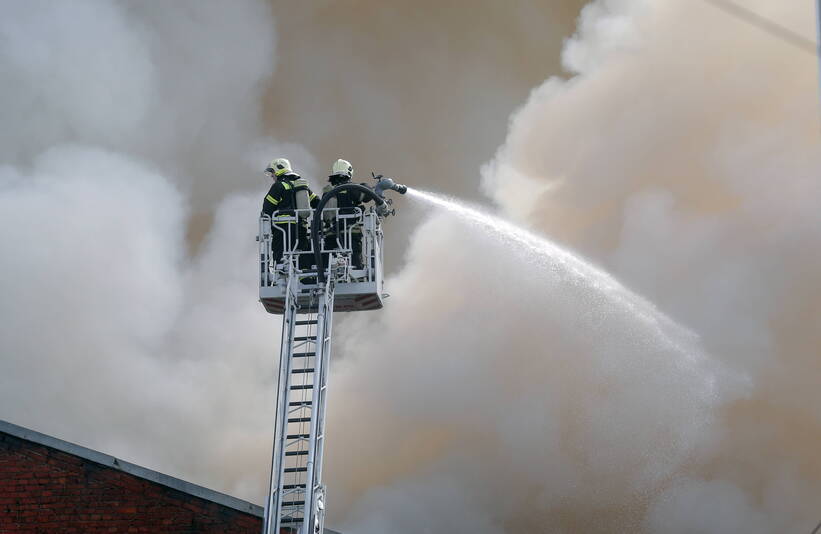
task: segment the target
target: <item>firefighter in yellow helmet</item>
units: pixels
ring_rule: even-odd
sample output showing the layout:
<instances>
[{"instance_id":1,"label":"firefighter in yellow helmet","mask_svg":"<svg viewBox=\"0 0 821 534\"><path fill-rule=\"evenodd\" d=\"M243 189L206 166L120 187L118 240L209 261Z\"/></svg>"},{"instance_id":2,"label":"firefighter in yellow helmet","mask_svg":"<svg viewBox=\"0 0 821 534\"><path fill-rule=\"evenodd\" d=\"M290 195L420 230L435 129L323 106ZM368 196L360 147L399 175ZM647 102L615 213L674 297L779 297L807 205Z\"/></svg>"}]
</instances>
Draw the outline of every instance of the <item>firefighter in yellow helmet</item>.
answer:
<instances>
[{"instance_id":1,"label":"firefighter in yellow helmet","mask_svg":"<svg viewBox=\"0 0 821 534\"><path fill-rule=\"evenodd\" d=\"M360 191L343 190L326 203L326 208L339 208L339 215L349 215L361 212L364 208L363 204L364 196ZM342 233L346 228L334 218L333 212L327 212L329 217L322 213L328 223L325 232L325 241L324 245L326 250L340 248L344 242L344 237ZM333 165L329 180L330 184L323 189L323 195L335 187L350 182L353 174L353 168L349 162L339 158ZM355 219L348 219L347 227L351 232L352 265L356 269L362 269L364 265L362 254L362 229L361 224L351 226Z\"/></svg>"},{"instance_id":2,"label":"firefighter in yellow helmet","mask_svg":"<svg viewBox=\"0 0 821 534\"><path fill-rule=\"evenodd\" d=\"M262 214L272 217L272 253L275 264L281 260L286 250L292 251L296 248L303 250L308 249L308 237L307 218L311 208L318 204L319 198L309 189L307 181L293 171L289 160L282 158L276 158L265 170L265 174L273 178L274 182L270 188L263 202ZM311 262L308 254L302 254L300 258L300 263L299 267L304 268L306 264Z\"/></svg>"}]
</instances>

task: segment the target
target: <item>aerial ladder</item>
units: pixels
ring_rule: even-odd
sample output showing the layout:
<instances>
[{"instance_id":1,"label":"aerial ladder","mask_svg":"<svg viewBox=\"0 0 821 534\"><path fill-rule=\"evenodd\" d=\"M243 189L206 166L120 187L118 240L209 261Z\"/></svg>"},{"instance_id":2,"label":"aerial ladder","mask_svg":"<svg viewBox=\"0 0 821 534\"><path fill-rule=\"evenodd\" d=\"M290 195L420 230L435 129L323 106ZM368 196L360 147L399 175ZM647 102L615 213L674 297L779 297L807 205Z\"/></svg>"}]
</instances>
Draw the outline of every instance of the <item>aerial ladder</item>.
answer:
<instances>
[{"instance_id":1,"label":"aerial ladder","mask_svg":"<svg viewBox=\"0 0 821 534\"><path fill-rule=\"evenodd\" d=\"M358 311L380 309L383 305L383 278L382 219L394 213L383 193L389 189L404 194L408 189L388 178L377 176L374 188L359 184L342 184L326 193L315 210L295 210L292 217L275 216L277 224L272 225L270 216L261 216L258 239L260 248L260 301L268 312L283 315L273 449L268 495L265 506L263 534L319 534L323 533L326 504L326 488L322 481L323 458L325 449L325 414L334 311ZM341 210L333 206L336 195L343 190L356 190L375 203L367 209ZM282 232L276 243L284 243L281 258L275 262L273 252L274 232ZM310 242L288 233L299 232L300 224L311 227ZM354 261L353 252L361 248L362 260ZM332 239L323 238L330 231ZM361 247L356 244L361 235Z\"/></svg>"}]
</instances>

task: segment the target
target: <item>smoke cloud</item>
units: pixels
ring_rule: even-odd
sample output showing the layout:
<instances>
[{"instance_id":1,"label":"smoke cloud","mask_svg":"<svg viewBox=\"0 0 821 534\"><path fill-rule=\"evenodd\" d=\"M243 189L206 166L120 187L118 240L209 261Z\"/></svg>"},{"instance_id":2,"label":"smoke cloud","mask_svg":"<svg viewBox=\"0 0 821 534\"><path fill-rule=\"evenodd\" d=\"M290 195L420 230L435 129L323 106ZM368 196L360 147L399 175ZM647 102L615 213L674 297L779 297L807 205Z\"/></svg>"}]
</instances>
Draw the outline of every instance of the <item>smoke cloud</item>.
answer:
<instances>
[{"instance_id":1,"label":"smoke cloud","mask_svg":"<svg viewBox=\"0 0 821 534\"><path fill-rule=\"evenodd\" d=\"M473 225L405 200L389 226L388 249L399 252L385 310L338 317L328 425L329 524L350 532L747 532L810 531L819 520L821 419L817 415L821 303L821 217L816 205L821 174L815 64L812 57L702 2L598 0L583 9L575 36L557 48L581 1L512 10L497 3L443 11L363 2L348 12L329 2L289 4L273 30L278 2L140 4L86 0L66 4L51 2L4 3L0 31L0 273L0 417L256 502L262 502L267 478L279 323L256 304L255 232L265 160L286 153L317 186L327 161L348 156L362 178L373 166L413 185L493 202L492 210L581 253L653 303L650 321L559 268L551 268ZM747 7L811 37L811 7L757 0ZM563 68L569 77L540 81Z\"/></svg>"},{"instance_id":2,"label":"smoke cloud","mask_svg":"<svg viewBox=\"0 0 821 534\"><path fill-rule=\"evenodd\" d=\"M318 176L324 180L330 162L340 157L350 160L355 168L354 181L371 182L370 171L392 176L402 183L475 200L483 198L475 180L481 163L488 160L503 141L510 114L525 101L530 90L548 75L561 71L560 54L562 39L572 33L575 19L586 0L555 0L517 5L515 9L491 0L443 3L430 0L386 3L378 0L359 0L353 5L325 0L296 3L286 0L272 0L281 18L278 27L280 42L277 76L265 100L265 118L283 138L309 147L323 165ZM401 253L417 223L414 215L397 218L384 228L388 242L386 265L391 272L401 268Z\"/></svg>"},{"instance_id":3,"label":"smoke cloud","mask_svg":"<svg viewBox=\"0 0 821 534\"><path fill-rule=\"evenodd\" d=\"M587 291L533 269L532 263L450 216L432 216L416 233L403 271L392 281L390 307L378 317L380 334L352 335L343 349L350 357L334 383L335 394L360 405L356 416L331 418L349 436L368 436L333 449L330 472L363 495L351 508L347 529L356 532L416 532L423 524L435 531L654 532L766 532L811 530L817 522L821 466L813 446L821 430L814 407L820 398L812 379L818 372L821 218L817 209L821 155L818 144L817 75L812 57L706 4L686 2L598 1L583 9L577 33L564 46L563 61L573 78L546 80L514 116L505 144L483 171L482 187L510 217L555 238L595 260L697 334L668 348L624 311L610 308ZM811 35L812 7L760 1L748 6L779 23ZM368 460L352 469L346 454L356 446ZM703 349L707 355L698 367L681 365ZM392 454L394 463L371 463ZM420 486L435 496L426 502Z\"/></svg>"},{"instance_id":4,"label":"smoke cloud","mask_svg":"<svg viewBox=\"0 0 821 534\"><path fill-rule=\"evenodd\" d=\"M287 150L298 157L308 153L296 145L279 145L265 136L259 119L261 94L275 67L271 9L262 2L209 3L181 2L160 6L88 0L76 2L4 2L0 31L0 114L3 118L0 130L0 288L4 296L0 305L0 417L244 497L257 494L265 478L264 468L242 463L247 457L264 458L268 453L275 320L261 315L254 301L254 231L263 181L259 170L274 151ZM193 210L210 210L214 222L197 255L189 256L185 233ZM235 391L250 386L247 396Z\"/></svg>"}]
</instances>

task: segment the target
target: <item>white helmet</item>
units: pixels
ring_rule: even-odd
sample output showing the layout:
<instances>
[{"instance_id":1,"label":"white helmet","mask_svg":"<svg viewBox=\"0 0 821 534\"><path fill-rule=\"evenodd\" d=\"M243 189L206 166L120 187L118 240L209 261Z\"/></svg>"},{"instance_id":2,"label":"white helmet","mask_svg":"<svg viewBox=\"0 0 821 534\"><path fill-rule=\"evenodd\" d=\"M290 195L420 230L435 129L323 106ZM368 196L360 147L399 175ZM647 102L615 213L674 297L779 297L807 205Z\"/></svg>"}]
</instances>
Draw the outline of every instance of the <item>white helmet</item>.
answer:
<instances>
[{"instance_id":1,"label":"white helmet","mask_svg":"<svg viewBox=\"0 0 821 534\"><path fill-rule=\"evenodd\" d=\"M271 162L268 168L266 169L266 173L271 173L276 176L279 176L285 173L291 173L292 171L291 165L288 159L282 158L277 158Z\"/></svg>"},{"instance_id":2,"label":"white helmet","mask_svg":"<svg viewBox=\"0 0 821 534\"><path fill-rule=\"evenodd\" d=\"M351 178L353 172L353 168L349 162L343 159L339 159L332 165L332 176L345 176Z\"/></svg>"}]
</instances>

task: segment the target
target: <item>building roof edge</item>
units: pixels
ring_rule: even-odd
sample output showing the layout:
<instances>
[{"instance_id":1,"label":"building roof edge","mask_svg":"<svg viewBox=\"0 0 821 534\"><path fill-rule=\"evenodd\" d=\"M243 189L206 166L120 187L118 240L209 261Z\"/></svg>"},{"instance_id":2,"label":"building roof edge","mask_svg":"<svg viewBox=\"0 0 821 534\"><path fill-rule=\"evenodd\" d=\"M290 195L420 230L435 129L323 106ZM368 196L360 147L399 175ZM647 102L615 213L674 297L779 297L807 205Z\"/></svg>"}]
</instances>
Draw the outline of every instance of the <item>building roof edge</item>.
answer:
<instances>
[{"instance_id":1,"label":"building roof edge","mask_svg":"<svg viewBox=\"0 0 821 534\"><path fill-rule=\"evenodd\" d=\"M0 433L5 433L18 438L61 451L132 475L208 501L216 503L254 516L263 517L264 513L264 508L258 505L155 471L146 468L88 448L72 443L5 421L0 420Z\"/></svg>"}]
</instances>

